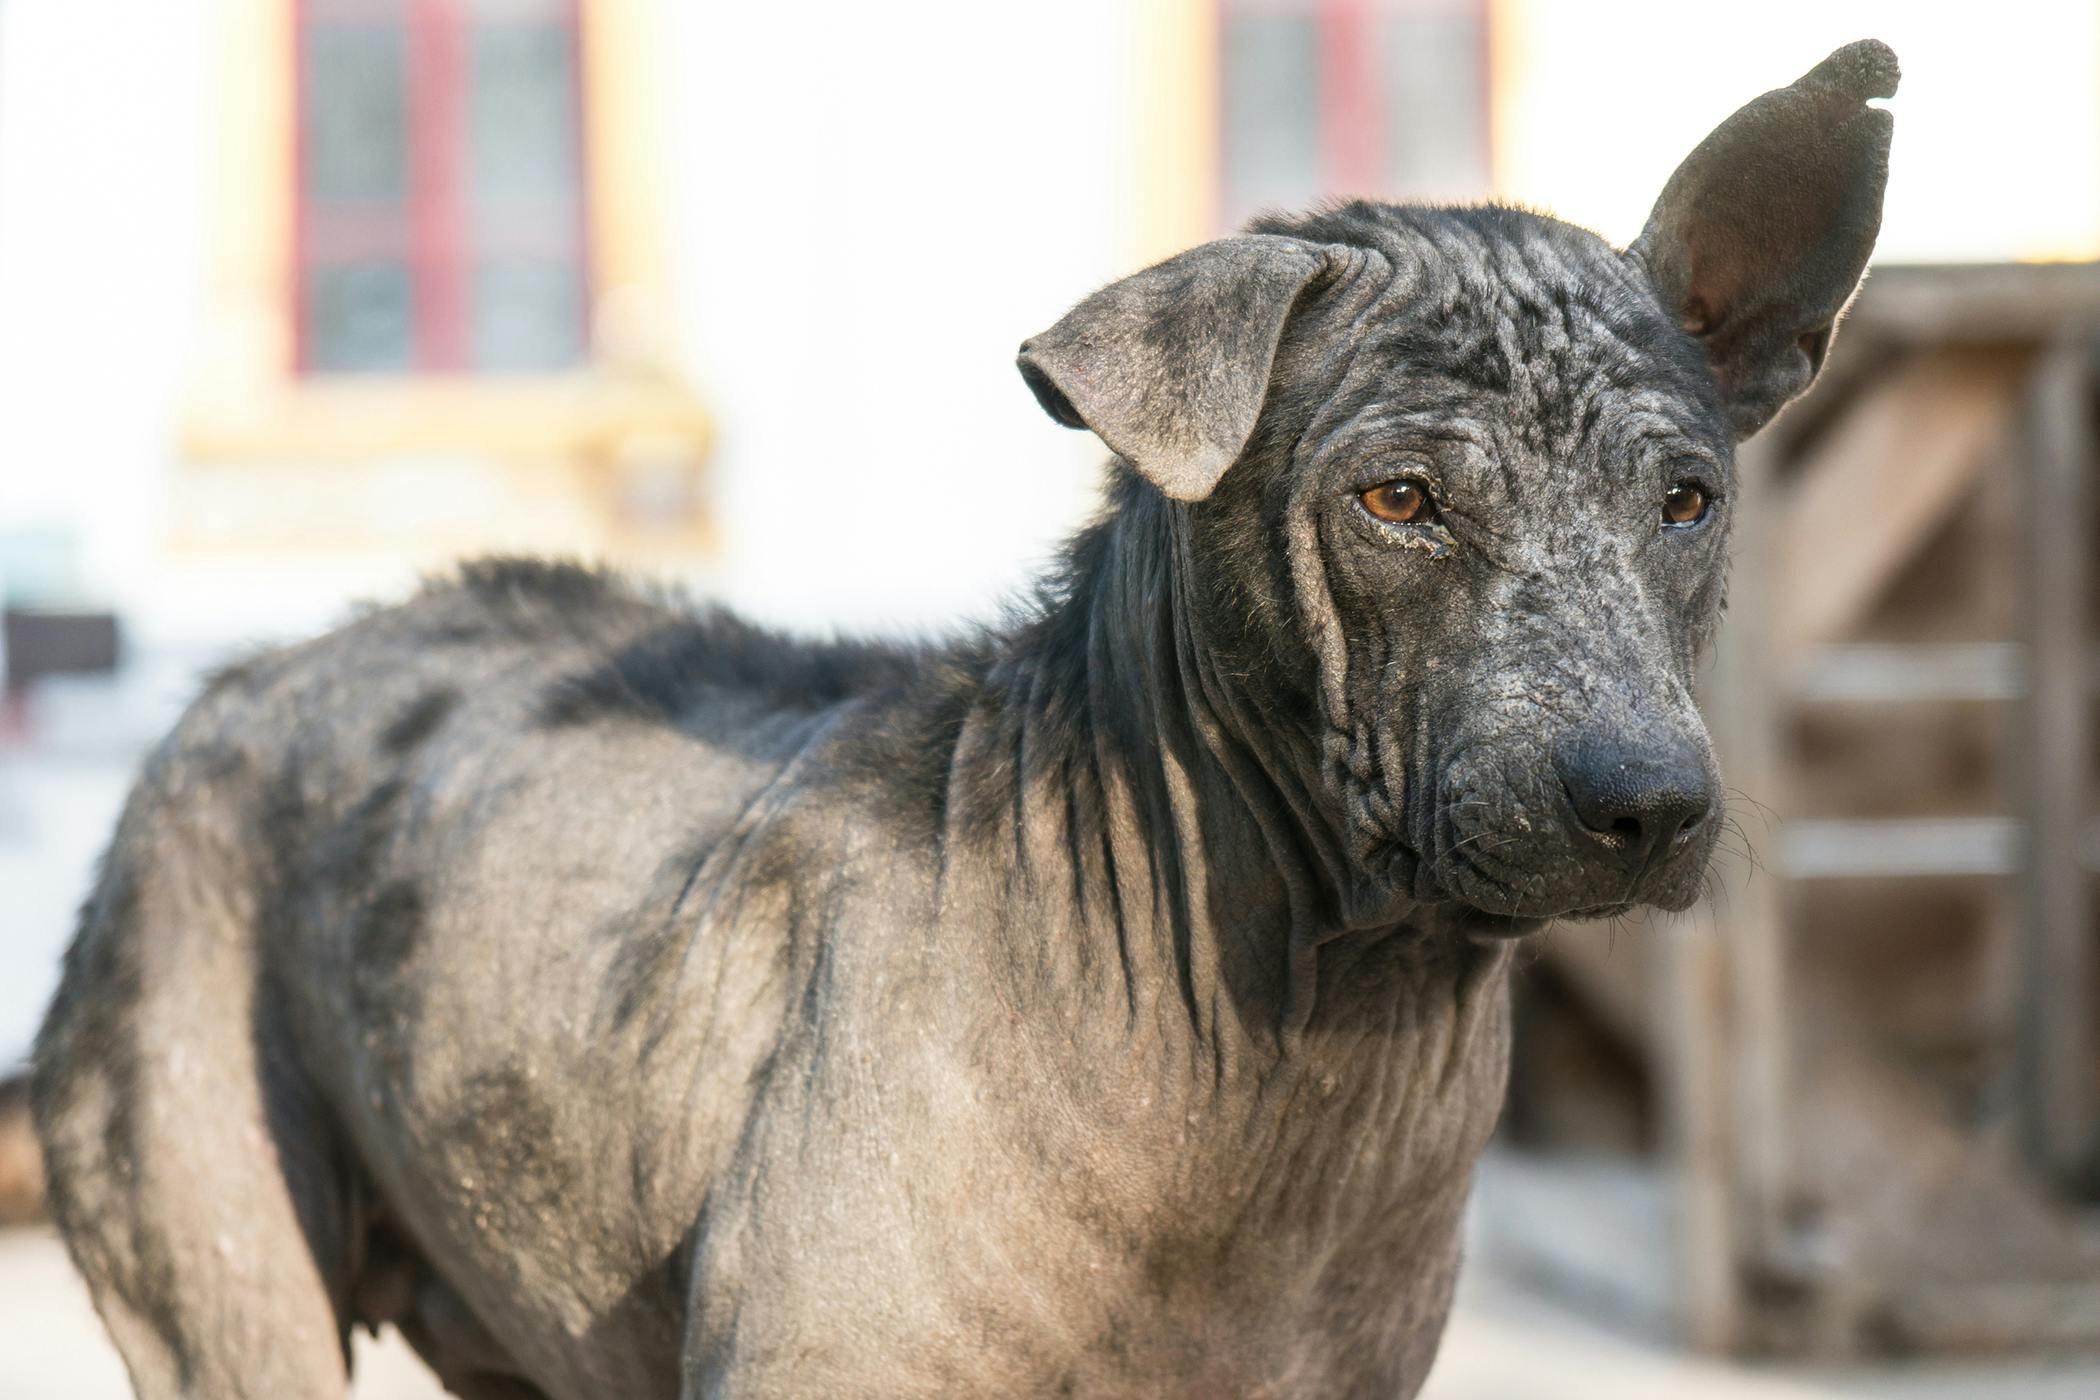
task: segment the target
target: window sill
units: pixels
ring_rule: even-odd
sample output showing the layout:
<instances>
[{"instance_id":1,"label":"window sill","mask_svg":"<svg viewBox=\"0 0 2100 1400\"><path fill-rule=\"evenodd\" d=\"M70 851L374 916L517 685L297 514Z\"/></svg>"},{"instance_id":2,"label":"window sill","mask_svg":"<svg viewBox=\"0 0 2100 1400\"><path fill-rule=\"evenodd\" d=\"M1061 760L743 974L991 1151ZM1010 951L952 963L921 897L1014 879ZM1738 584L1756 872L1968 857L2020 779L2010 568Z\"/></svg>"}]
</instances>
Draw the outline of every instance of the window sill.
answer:
<instances>
[{"instance_id":1,"label":"window sill","mask_svg":"<svg viewBox=\"0 0 2100 1400\"><path fill-rule=\"evenodd\" d=\"M630 370L588 369L555 375L502 377L351 376L280 381L265 390L193 397L183 416L179 442L184 458L199 463L286 462L345 463L431 455L614 462L642 455L700 461L712 442L712 423L691 389L666 376Z\"/></svg>"}]
</instances>

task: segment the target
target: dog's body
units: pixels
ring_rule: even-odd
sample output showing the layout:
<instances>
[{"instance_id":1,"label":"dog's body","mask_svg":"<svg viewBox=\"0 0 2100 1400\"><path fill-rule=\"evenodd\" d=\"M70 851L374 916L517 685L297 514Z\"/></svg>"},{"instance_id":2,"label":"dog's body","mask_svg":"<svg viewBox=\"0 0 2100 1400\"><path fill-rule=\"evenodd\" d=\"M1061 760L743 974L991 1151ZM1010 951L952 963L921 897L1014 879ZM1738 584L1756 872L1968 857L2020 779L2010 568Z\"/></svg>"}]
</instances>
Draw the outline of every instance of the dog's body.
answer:
<instances>
[{"instance_id":1,"label":"dog's body","mask_svg":"<svg viewBox=\"0 0 2100 1400\"><path fill-rule=\"evenodd\" d=\"M1712 840L1711 763L1687 693L1692 654L1719 612L1729 448L1812 376L1874 236L1888 123L1861 101L1894 85L1886 50L1857 44L1734 120L1817 148L1798 254L1736 250L1666 199L1631 256L1537 215L1353 206L1211 245L1102 292L1024 350L1023 371L1054 416L1097 430L1120 454L1110 505L1026 621L950 649L794 645L569 568L498 563L219 679L154 758L128 806L38 1052L38 1111L58 1218L144 1395L340 1396L348 1326L395 1322L464 1396L1411 1395L1425 1376L1450 1298L1466 1179L1499 1109L1506 1052L1505 937L1552 915L1690 900Z\"/></svg>"}]
</instances>

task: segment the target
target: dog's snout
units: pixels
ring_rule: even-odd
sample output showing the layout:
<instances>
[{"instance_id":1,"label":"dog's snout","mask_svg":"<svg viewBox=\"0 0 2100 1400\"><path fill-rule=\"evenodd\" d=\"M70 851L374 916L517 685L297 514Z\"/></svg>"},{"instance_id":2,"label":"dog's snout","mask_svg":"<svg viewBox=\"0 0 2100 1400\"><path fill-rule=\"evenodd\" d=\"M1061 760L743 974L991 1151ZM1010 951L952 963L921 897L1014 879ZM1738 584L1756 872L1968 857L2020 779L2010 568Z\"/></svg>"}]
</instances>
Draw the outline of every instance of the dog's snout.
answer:
<instances>
[{"instance_id":1,"label":"dog's snout","mask_svg":"<svg viewBox=\"0 0 2100 1400\"><path fill-rule=\"evenodd\" d=\"M1637 871L1699 826L1717 804L1708 766L1686 745L1673 745L1660 750L1593 741L1573 743L1558 756L1556 765L1574 813L1584 829L1597 841L1619 853Z\"/></svg>"}]
</instances>

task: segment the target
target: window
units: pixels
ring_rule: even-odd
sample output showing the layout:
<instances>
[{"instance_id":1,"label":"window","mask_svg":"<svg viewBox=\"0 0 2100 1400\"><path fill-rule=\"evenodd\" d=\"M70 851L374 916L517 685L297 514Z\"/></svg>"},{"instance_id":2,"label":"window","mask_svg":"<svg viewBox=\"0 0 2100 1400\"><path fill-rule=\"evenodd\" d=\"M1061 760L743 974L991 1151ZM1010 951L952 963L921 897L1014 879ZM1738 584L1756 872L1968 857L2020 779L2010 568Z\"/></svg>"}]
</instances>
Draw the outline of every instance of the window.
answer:
<instances>
[{"instance_id":1,"label":"window","mask_svg":"<svg viewBox=\"0 0 2100 1400\"><path fill-rule=\"evenodd\" d=\"M1484 196L1490 185L1488 0L1220 0L1222 216L1234 227L1262 208L1301 208L1329 196L1367 196L1403 200L1468 200Z\"/></svg>"},{"instance_id":2,"label":"window","mask_svg":"<svg viewBox=\"0 0 2100 1400\"><path fill-rule=\"evenodd\" d=\"M308 376L368 373L485 374L557 371L583 364L589 352L589 306L578 0L296 0L296 155L292 306L295 368Z\"/></svg>"}]
</instances>

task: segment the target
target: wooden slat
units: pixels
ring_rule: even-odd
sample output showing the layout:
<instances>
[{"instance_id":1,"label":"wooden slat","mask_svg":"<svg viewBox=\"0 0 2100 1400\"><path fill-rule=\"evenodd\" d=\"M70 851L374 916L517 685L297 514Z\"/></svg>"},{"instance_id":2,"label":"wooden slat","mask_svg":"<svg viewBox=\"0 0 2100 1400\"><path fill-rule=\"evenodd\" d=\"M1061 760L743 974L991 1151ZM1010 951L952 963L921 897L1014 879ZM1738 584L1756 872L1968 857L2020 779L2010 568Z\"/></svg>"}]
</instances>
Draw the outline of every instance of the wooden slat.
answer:
<instances>
[{"instance_id":1,"label":"wooden slat","mask_svg":"<svg viewBox=\"0 0 2100 1400\"><path fill-rule=\"evenodd\" d=\"M1721 861L1722 881L1730 892L1725 907L1731 1032L1730 1065L1734 1192L1739 1233L1737 1266L1752 1277L1769 1275L1786 1247L1787 1203L1795 1193L1794 1134L1797 1127L1791 1099L1788 890L1783 872L1758 871L1742 828ZM1705 708L1720 761L1733 788L1775 808L1785 809L1788 790L1783 767L1783 699L1772 682L1774 651L1784 634L1783 596L1768 588L1758 604L1732 600L1731 630L1718 644ZM1756 559L1775 585L1783 577L1798 481L1781 483L1775 451L1754 441L1739 453L1739 480L1754 520L1738 519L1738 560ZM1739 823L1746 814L1734 803Z\"/></svg>"},{"instance_id":2,"label":"wooden slat","mask_svg":"<svg viewBox=\"0 0 2100 1400\"><path fill-rule=\"evenodd\" d=\"M1797 820L1786 823L1779 832L1777 865L1792 879L1936 877L2014 875L2021 867L2022 825L2017 819L2001 817L1860 820Z\"/></svg>"},{"instance_id":3,"label":"wooden slat","mask_svg":"<svg viewBox=\"0 0 2100 1400\"><path fill-rule=\"evenodd\" d=\"M1884 704L2012 701L2024 695L2026 683L2025 649L2015 642L1981 642L1928 645L1859 644L1826 646L1806 655L1792 681L1794 701L1807 704Z\"/></svg>"},{"instance_id":4,"label":"wooden slat","mask_svg":"<svg viewBox=\"0 0 2100 1400\"><path fill-rule=\"evenodd\" d=\"M42 1217L44 1210L44 1178L40 1149L34 1133L29 1108L27 1074L0 1079L0 1227L25 1224Z\"/></svg>"},{"instance_id":5,"label":"wooden slat","mask_svg":"<svg viewBox=\"0 0 2100 1400\"><path fill-rule=\"evenodd\" d=\"M1841 334L1868 334L1936 344L2051 340L2067 323L2100 323L2100 265L2085 263L2052 264L1876 265L1848 316Z\"/></svg>"},{"instance_id":6,"label":"wooden slat","mask_svg":"<svg viewBox=\"0 0 2100 1400\"><path fill-rule=\"evenodd\" d=\"M2026 697L2028 680L2027 648L2023 642L1964 642L1960 643L1841 643L1815 648L1803 654L1789 680L1791 700L1804 704L1879 704L2016 701ZM2088 693L2100 698L2100 652L2088 651L2083 661L2083 683Z\"/></svg>"},{"instance_id":7,"label":"wooden slat","mask_svg":"<svg viewBox=\"0 0 2100 1400\"><path fill-rule=\"evenodd\" d=\"M1809 454L1771 525L1775 548L1775 657L1791 673L1793 660L1812 647L1835 641L1862 616L1898 569L1908 562L1975 483L2006 428L2025 356L2003 350L1971 349L1922 353L1870 388Z\"/></svg>"},{"instance_id":8,"label":"wooden slat","mask_svg":"<svg viewBox=\"0 0 2100 1400\"><path fill-rule=\"evenodd\" d=\"M2093 986L2093 913L2084 856L2092 748L2085 658L2092 629L2087 607L2094 528L2090 478L2096 464L2091 423L2091 361L2088 347L2075 342L2050 351L2037 370L2026 414L2028 481L2025 622L2031 675L2019 746L2027 818L2026 865L2027 915L2019 993L2018 1103L2022 1142L2032 1164L2052 1178L2068 1182L2095 1166L2096 1116Z\"/></svg>"},{"instance_id":9,"label":"wooden slat","mask_svg":"<svg viewBox=\"0 0 2100 1400\"><path fill-rule=\"evenodd\" d=\"M1684 1343L1708 1354L1730 1354L1743 1348L1749 1317L1739 1260L1739 1236L1732 1166L1733 1132L1729 1078L1728 993L1725 952L1715 931L1698 920L1682 916L1657 921L1662 967L1661 1052L1650 1059L1660 1088L1660 1121L1673 1183L1672 1248L1676 1277L1677 1325Z\"/></svg>"},{"instance_id":10,"label":"wooden slat","mask_svg":"<svg viewBox=\"0 0 2100 1400\"><path fill-rule=\"evenodd\" d=\"M1735 892L1722 927L1699 918L1658 920L1663 1013L1654 1025L1659 1052L1650 1058L1659 1084L1665 1142L1675 1169L1676 1245L1681 1327L1686 1341L1711 1353L1732 1353L1746 1345L1755 1316L1744 1284L1767 1264L1789 1183L1784 1006L1785 928L1776 880L1747 878L1745 851L1731 850L1724 859L1723 882ZM1766 542L1775 487L1769 448L1753 443L1740 456L1735 575L1729 623L1717 641L1714 666L1701 698L1723 768L1731 783L1767 802L1780 801L1775 693L1768 681L1772 552Z\"/></svg>"}]
</instances>

